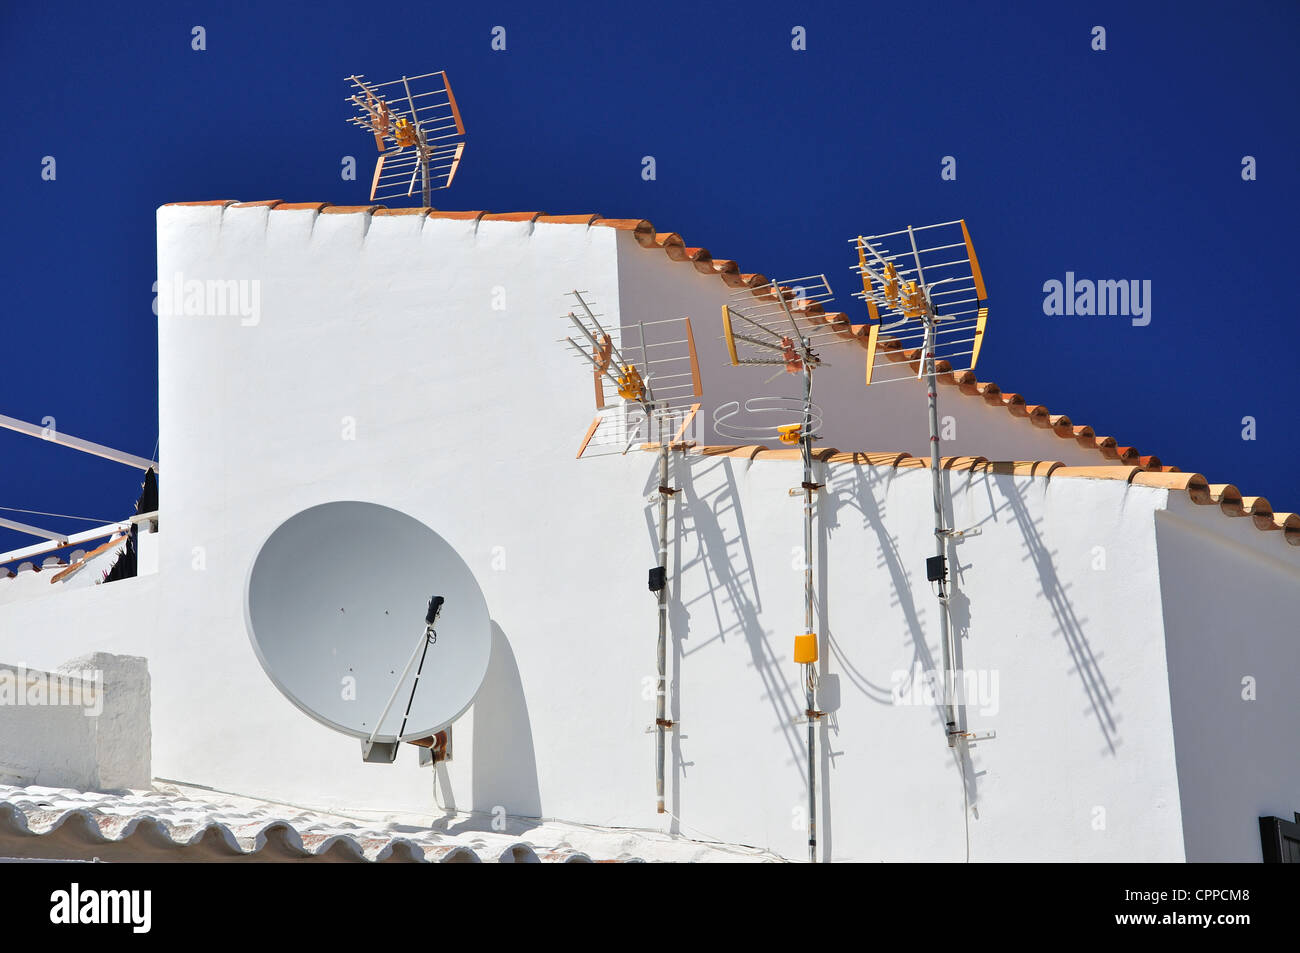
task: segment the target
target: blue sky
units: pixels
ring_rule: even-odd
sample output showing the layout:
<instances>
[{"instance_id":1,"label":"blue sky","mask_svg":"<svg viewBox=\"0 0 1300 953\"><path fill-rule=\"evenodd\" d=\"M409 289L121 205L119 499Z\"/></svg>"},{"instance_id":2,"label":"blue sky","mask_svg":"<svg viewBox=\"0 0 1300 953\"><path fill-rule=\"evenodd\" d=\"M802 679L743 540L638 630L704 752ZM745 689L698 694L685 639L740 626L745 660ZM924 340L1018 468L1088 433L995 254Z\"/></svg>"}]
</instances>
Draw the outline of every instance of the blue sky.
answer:
<instances>
[{"instance_id":1,"label":"blue sky","mask_svg":"<svg viewBox=\"0 0 1300 953\"><path fill-rule=\"evenodd\" d=\"M6 75L8 131L0 139L8 276L0 413L35 422L52 416L61 431L148 456L157 441L157 354L151 287L156 276L155 207L170 201L231 198L363 204L373 149L345 120L343 76L356 71L376 78L447 69L468 129L466 156L452 189L434 195L438 208L636 216L771 277L826 272L853 317L850 235L965 217L981 257L993 311L979 376L1176 466L1269 498L1276 509L1300 509L1300 445L1290 371L1300 338L1291 286L1296 250L1300 3L1267 3L523 4L416 4L306 3L168 3L116 6L45 4L0 11L0 67ZM8 431L0 431L0 505L109 520L131 511L141 473ZM1070 272L1081 278L1151 281L1151 323L1141 328L1124 316L1046 316L1043 283ZM69 532L92 524L0 511L2 515ZM342 156L358 157L360 181L340 181ZM940 180L941 157L956 157L956 181ZM1242 181L1242 157L1255 156L1258 179ZM0 549L36 541L0 530ZM492 27L506 28L506 51L491 50ZM206 51L190 49L195 24L206 28ZM55 156L57 179L42 181L42 157ZM656 157L656 180L640 177L644 155ZM791 49L793 27L805 27L807 50ZM1096 25L1106 28L1106 50L1091 49ZM1243 417L1255 418L1256 440L1242 440Z\"/></svg>"}]
</instances>

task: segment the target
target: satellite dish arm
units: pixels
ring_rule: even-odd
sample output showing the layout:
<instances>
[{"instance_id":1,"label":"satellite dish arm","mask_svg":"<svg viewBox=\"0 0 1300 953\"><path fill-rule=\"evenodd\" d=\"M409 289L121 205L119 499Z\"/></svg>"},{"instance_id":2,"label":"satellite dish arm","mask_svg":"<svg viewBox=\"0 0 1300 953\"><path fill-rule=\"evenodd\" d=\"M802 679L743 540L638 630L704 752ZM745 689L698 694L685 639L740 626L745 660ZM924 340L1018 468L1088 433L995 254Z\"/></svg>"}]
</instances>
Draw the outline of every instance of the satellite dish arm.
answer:
<instances>
[{"instance_id":1,"label":"satellite dish arm","mask_svg":"<svg viewBox=\"0 0 1300 953\"><path fill-rule=\"evenodd\" d=\"M436 641L436 633L433 627L440 613L445 599L440 596L433 596L430 601L426 616L426 627L416 647L413 651L366 743L367 748L374 745L383 723L387 717L402 685L419 655L419 662L401 726L395 737L395 742L400 742L410 712L429 644Z\"/></svg>"}]
</instances>

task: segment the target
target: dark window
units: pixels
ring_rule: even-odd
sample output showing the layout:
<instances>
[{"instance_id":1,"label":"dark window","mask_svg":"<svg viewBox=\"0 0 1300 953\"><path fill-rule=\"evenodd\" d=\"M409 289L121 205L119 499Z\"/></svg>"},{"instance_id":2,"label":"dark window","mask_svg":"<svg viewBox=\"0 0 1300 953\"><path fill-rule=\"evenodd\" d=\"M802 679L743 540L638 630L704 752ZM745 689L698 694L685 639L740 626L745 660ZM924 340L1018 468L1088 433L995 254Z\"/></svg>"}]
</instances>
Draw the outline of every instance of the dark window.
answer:
<instances>
[{"instance_id":1,"label":"dark window","mask_svg":"<svg viewBox=\"0 0 1300 953\"><path fill-rule=\"evenodd\" d=\"M1290 822L1277 817L1259 817L1262 843L1263 858L1266 863L1300 863L1300 813L1297 813L1295 822Z\"/></svg>"}]
</instances>

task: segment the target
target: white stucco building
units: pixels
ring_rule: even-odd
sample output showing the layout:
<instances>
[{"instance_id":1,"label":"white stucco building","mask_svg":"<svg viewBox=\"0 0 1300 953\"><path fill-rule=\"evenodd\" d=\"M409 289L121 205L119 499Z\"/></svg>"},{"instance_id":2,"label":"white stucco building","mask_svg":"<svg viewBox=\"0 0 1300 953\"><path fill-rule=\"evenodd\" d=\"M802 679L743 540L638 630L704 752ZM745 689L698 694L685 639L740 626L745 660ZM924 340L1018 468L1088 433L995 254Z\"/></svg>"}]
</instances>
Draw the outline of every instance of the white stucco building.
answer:
<instances>
[{"instance_id":1,"label":"white stucco building","mask_svg":"<svg viewBox=\"0 0 1300 953\"><path fill-rule=\"evenodd\" d=\"M50 584L38 558L10 560L0 582L0 658L47 669L94 650L149 660L153 777L328 811L440 816L446 811L653 830L805 857L802 689L790 650L802 623L800 502L787 494L801 479L796 451L718 446L705 428L717 403L760 392L761 379L726 366L717 314L730 293L760 280L639 220L254 202L165 205L157 214L160 282L219 282L234 290L224 314L163 313L159 320L160 514L137 576L105 585ZM822 722L819 741L819 851L824 860L1260 860L1259 817L1300 810L1300 762L1293 756L1300 676L1300 517L1161 462L969 374L946 375L938 397L953 434L944 444L954 526L981 529L951 550L959 665L981 688L964 721L997 736L964 752L947 747L937 707L921 688L923 673L939 668L936 608L923 563L934 547L922 384L864 388L853 344L817 380L824 414L816 557ZM411 513L451 543L474 572L493 618L493 661L472 709L454 725L453 759L420 769L413 748L392 765L362 764L356 743L305 718L265 677L244 630L243 597L250 564L267 535L292 514L328 500L366 500ZM590 385L559 358L564 293L587 289L616 323L689 315L695 324L705 396L692 446L673 453L669 707L674 721L666 816L654 812L652 752L655 615L645 571L656 562L648 493L658 483L652 453L573 459L592 412ZM23 738L0 729L0 762L17 762Z\"/></svg>"}]
</instances>

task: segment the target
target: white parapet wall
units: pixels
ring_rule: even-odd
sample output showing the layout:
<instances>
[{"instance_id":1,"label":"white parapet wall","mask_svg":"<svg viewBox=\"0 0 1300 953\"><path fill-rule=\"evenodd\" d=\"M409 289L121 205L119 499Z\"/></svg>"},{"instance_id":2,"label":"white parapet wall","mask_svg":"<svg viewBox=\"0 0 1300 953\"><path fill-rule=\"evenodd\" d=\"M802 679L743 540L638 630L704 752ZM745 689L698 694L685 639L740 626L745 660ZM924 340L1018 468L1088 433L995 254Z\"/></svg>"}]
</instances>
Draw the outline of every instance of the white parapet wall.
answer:
<instances>
[{"instance_id":1,"label":"white parapet wall","mask_svg":"<svg viewBox=\"0 0 1300 953\"><path fill-rule=\"evenodd\" d=\"M70 660L53 671L31 669L23 664L0 664L0 784L75 788L81 790L114 790L147 788L153 783L150 762L150 689L147 662L142 658L95 652Z\"/></svg>"}]
</instances>

